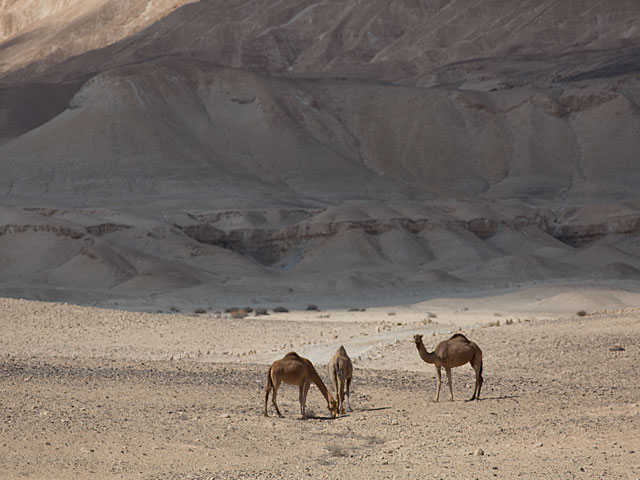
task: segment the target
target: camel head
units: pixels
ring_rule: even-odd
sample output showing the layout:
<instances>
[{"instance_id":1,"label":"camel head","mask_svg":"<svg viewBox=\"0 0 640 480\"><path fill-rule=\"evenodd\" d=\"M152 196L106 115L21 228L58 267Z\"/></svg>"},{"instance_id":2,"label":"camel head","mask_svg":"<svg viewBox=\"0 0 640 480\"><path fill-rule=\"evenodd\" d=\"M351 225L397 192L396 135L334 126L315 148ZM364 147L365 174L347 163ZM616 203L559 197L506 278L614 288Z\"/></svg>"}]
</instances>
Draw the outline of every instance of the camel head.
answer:
<instances>
[{"instance_id":1,"label":"camel head","mask_svg":"<svg viewBox=\"0 0 640 480\"><path fill-rule=\"evenodd\" d=\"M415 334L413 338L415 343L417 346L421 344L422 344L422 340L423 336L422 334Z\"/></svg>"},{"instance_id":2,"label":"camel head","mask_svg":"<svg viewBox=\"0 0 640 480\"><path fill-rule=\"evenodd\" d=\"M336 418L338 411L338 404L336 400L332 398L329 398L328 402L328 406L331 416L331 418Z\"/></svg>"}]
</instances>

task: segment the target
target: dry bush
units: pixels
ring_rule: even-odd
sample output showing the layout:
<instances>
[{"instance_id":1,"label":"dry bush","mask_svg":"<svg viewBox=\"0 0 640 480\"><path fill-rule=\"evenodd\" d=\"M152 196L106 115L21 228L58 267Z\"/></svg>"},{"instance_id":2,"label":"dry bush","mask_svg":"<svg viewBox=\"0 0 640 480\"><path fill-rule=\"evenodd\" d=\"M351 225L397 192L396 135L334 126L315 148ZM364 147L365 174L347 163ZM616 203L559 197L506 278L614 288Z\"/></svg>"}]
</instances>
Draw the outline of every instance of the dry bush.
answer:
<instances>
[{"instance_id":1,"label":"dry bush","mask_svg":"<svg viewBox=\"0 0 640 480\"><path fill-rule=\"evenodd\" d=\"M230 317L233 319L241 319L246 317L250 314L249 313L243 310L236 310L230 313Z\"/></svg>"},{"instance_id":2,"label":"dry bush","mask_svg":"<svg viewBox=\"0 0 640 480\"><path fill-rule=\"evenodd\" d=\"M333 457L347 457L349 454L341 447L337 445L333 444L329 445L328 444L325 448L330 456Z\"/></svg>"}]
</instances>

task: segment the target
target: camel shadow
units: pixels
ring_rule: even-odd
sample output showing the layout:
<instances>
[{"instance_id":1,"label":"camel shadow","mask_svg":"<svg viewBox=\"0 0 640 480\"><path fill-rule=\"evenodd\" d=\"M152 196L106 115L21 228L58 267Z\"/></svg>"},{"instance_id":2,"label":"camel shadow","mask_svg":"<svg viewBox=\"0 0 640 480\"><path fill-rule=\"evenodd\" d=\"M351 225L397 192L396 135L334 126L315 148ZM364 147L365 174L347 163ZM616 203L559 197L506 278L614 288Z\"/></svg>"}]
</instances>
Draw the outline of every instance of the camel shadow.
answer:
<instances>
[{"instance_id":1,"label":"camel shadow","mask_svg":"<svg viewBox=\"0 0 640 480\"><path fill-rule=\"evenodd\" d=\"M391 409L391 407L387 406L383 406L385 407L378 407L362 408L358 408L357 411L362 412L368 412L386 410Z\"/></svg>"},{"instance_id":2,"label":"camel shadow","mask_svg":"<svg viewBox=\"0 0 640 480\"><path fill-rule=\"evenodd\" d=\"M500 395L502 396L488 397L484 397L480 399L474 400L465 400L466 404L475 401L480 401L480 402L488 400L512 400L516 402L517 403L519 403L517 399L520 397L516 395Z\"/></svg>"},{"instance_id":3,"label":"camel shadow","mask_svg":"<svg viewBox=\"0 0 640 480\"><path fill-rule=\"evenodd\" d=\"M355 409L344 414L340 414L335 418L347 417L351 414L355 412L369 412L385 410L391 409L391 406L385 406L381 407L359 408L356 411ZM321 421L330 420L334 420L329 416L323 416L313 414L306 416L306 419L321 420Z\"/></svg>"},{"instance_id":4,"label":"camel shadow","mask_svg":"<svg viewBox=\"0 0 640 480\"><path fill-rule=\"evenodd\" d=\"M309 413L307 416L303 418L299 418L304 421L305 420L315 420L326 421L333 420L335 419L329 416L321 416L313 414L309 415Z\"/></svg>"}]
</instances>

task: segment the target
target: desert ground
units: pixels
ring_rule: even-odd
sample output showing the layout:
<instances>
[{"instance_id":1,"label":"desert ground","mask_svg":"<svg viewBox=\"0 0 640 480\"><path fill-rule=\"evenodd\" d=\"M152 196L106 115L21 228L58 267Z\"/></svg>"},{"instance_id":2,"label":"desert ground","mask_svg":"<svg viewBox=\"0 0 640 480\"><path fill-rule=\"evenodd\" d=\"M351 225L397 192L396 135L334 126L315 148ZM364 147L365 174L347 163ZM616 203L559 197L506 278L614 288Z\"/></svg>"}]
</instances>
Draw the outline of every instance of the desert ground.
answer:
<instances>
[{"instance_id":1,"label":"desert ground","mask_svg":"<svg viewBox=\"0 0 640 480\"><path fill-rule=\"evenodd\" d=\"M449 300L446 308L433 303L352 309L303 310L234 319L224 312L147 313L10 299L1 300L0 470L2 478L78 479L83 478L205 479L244 478L586 478L640 479L640 402L636 367L640 358L640 308L576 312L562 316L509 315L516 305L490 296L481 300L495 309L492 315L468 299ZM344 345L355 362L350 411L332 420L319 390L312 385L308 397L309 419L300 418L297 387L283 385L277 397L285 418L278 418L270 403L268 419L262 415L266 369L270 363L292 349L311 359L332 392L325 364L338 345ZM450 403L445 379L439 402L435 402L435 367L422 362L410 337L422 332L428 350L455 332L462 332L483 349L484 383L480 401L464 402L473 393L473 370L467 365L453 370L454 401ZM472 321L477 308L479 321Z\"/></svg>"}]
</instances>

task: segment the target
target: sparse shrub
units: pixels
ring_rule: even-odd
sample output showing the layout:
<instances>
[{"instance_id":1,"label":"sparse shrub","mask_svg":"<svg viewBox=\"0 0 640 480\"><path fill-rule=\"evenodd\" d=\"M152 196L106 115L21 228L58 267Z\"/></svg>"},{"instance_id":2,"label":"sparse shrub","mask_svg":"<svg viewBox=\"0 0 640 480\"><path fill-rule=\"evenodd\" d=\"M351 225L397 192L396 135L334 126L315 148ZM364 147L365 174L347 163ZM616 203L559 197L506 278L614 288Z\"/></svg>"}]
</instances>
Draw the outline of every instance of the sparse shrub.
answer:
<instances>
[{"instance_id":1,"label":"sparse shrub","mask_svg":"<svg viewBox=\"0 0 640 480\"><path fill-rule=\"evenodd\" d=\"M318 311L319 309L317 305L313 304L309 304L306 309L308 311Z\"/></svg>"},{"instance_id":2,"label":"sparse shrub","mask_svg":"<svg viewBox=\"0 0 640 480\"><path fill-rule=\"evenodd\" d=\"M371 445L381 445L385 443L385 440L381 438L379 438L375 436L371 436L366 438L368 444Z\"/></svg>"},{"instance_id":3,"label":"sparse shrub","mask_svg":"<svg viewBox=\"0 0 640 480\"><path fill-rule=\"evenodd\" d=\"M289 311L288 309L283 306L277 306L273 308L273 311L276 313L288 313Z\"/></svg>"},{"instance_id":4,"label":"sparse shrub","mask_svg":"<svg viewBox=\"0 0 640 480\"><path fill-rule=\"evenodd\" d=\"M397 314L394 312L388 312L388 316L394 316Z\"/></svg>"},{"instance_id":5,"label":"sparse shrub","mask_svg":"<svg viewBox=\"0 0 640 480\"><path fill-rule=\"evenodd\" d=\"M253 308L248 306L245 306L243 310L248 313L252 313L253 312Z\"/></svg>"},{"instance_id":6,"label":"sparse shrub","mask_svg":"<svg viewBox=\"0 0 640 480\"><path fill-rule=\"evenodd\" d=\"M197 314L204 314L206 313L206 309L202 308L196 308L195 310L194 308L194 313Z\"/></svg>"},{"instance_id":7,"label":"sparse shrub","mask_svg":"<svg viewBox=\"0 0 640 480\"><path fill-rule=\"evenodd\" d=\"M238 307L228 307L223 311L226 313L231 313L240 310Z\"/></svg>"},{"instance_id":8,"label":"sparse shrub","mask_svg":"<svg viewBox=\"0 0 640 480\"><path fill-rule=\"evenodd\" d=\"M428 318L437 318L437 315L436 314L432 312L428 312L427 314Z\"/></svg>"},{"instance_id":9,"label":"sparse shrub","mask_svg":"<svg viewBox=\"0 0 640 480\"><path fill-rule=\"evenodd\" d=\"M507 324L505 325L512 325L514 323L513 320L514 319L507 319L505 323Z\"/></svg>"},{"instance_id":10,"label":"sparse shrub","mask_svg":"<svg viewBox=\"0 0 640 480\"><path fill-rule=\"evenodd\" d=\"M353 307L348 309L349 312L364 312L367 310L364 308Z\"/></svg>"},{"instance_id":11,"label":"sparse shrub","mask_svg":"<svg viewBox=\"0 0 640 480\"><path fill-rule=\"evenodd\" d=\"M266 308L262 307L259 307L255 309L255 314L256 316L263 315L268 315L268 312Z\"/></svg>"},{"instance_id":12,"label":"sparse shrub","mask_svg":"<svg viewBox=\"0 0 640 480\"><path fill-rule=\"evenodd\" d=\"M172 305L172 306L169 307L169 310L172 312L180 312L180 309L177 307Z\"/></svg>"},{"instance_id":13,"label":"sparse shrub","mask_svg":"<svg viewBox=\"0 0 640 480\"><path fill-rule=\"evenodd\" d=\"M230 313L230 317L233 319L240 319L244 318L248 316L248 312L246 312L243 310L237 310Z\"/></svg>"},{"instance_id":14,"label":"sparse shrub","mask_svg":"<svg viewBox=\"0 0 640 480\"><path fill-rule=\"evenodd\" d=\"M327 445L325 448L330 456L333 457L344 457L348 456L344 449L337 445Z\"/></svg>"},{"instance_id":15,"label":"sparse shrub","mask_svg":"<svg viewBox=\"0 0 640 480\"><path fill-rule=\"evenodd\" d=\"M588 315L586 314L588 313L584 310L580 310L577 312L577 316L581 316L580 317Z\"/></svg>"}]
</instances>

